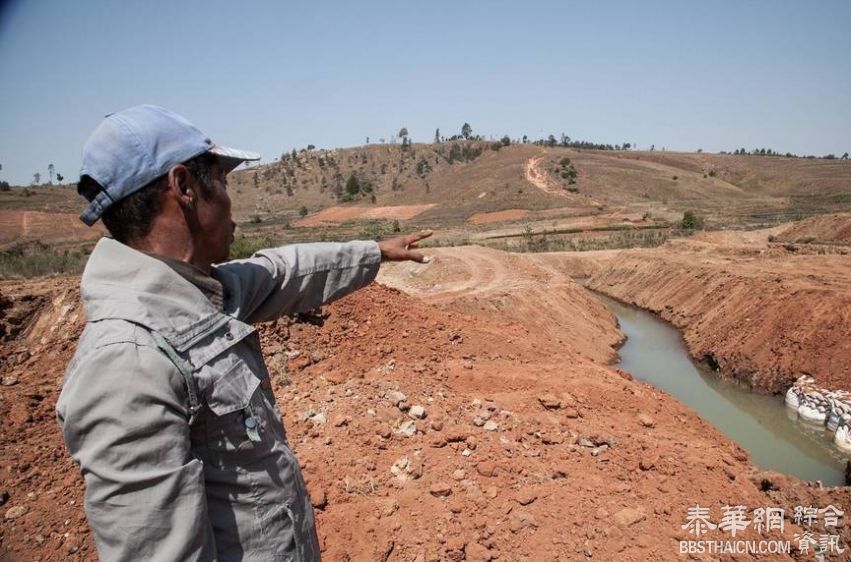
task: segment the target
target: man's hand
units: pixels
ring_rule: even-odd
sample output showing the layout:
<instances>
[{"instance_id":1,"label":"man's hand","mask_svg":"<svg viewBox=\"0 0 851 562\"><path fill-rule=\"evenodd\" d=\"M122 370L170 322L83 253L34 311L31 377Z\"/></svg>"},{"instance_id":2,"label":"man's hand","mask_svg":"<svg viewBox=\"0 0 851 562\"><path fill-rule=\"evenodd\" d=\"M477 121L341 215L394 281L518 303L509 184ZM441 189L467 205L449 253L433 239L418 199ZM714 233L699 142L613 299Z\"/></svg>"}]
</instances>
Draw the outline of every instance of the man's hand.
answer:
<instances>
[{"instance_id":1,"label":"man's hand","mask_svg":"<svg viewBox=\"0 0 851 562\"><path fill-rule=\"evenodd\" d=\"M432 235L432 230L425 230L414 234L395 237L378 243L383 261L403 261L410 260L422 263L428 263L431 258L425 256L420 252L410 250L416 248L419 241Z\"/></svg>"}]
</instances>

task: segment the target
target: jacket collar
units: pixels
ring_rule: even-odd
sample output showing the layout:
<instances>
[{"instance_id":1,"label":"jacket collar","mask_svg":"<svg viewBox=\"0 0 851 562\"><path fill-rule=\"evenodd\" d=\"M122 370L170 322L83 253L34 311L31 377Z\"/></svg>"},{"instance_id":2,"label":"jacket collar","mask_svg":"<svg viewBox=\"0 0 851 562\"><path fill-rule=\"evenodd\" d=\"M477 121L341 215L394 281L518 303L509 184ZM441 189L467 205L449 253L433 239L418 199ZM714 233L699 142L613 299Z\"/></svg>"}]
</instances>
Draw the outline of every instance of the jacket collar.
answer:
<instances>
[{"instance_id":1,"label":"jacket collar","mask_svg":"<svg viewBox=\"0 0 851 562\"><path fill-rule=\"evenodd\" d=\"M229 321L230 317L219 312L201 291L162 261L109 238L102 238L95 247L86 265L81 282L81 293L87 320L91 322L108 319L123 319L161 333L175 348L184 349L219 326Z\"/></svg>"}]
</instances>

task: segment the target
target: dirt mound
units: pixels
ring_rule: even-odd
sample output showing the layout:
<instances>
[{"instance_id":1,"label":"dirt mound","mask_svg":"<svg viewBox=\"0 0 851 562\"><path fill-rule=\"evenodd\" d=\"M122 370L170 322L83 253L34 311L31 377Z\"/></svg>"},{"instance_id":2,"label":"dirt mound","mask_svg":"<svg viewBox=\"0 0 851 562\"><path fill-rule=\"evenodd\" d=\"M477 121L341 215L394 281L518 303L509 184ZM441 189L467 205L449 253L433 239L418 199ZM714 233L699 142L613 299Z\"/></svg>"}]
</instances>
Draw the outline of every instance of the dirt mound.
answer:
<instances>
[{"instance_id":1,"label":"dirt mound","mask_svg":"<svg viewBox=\"0 0 851 562\"><path fill-rule=\"evenodd\" d=\"M379 275L380 282L419 296L428 302L479 316L491 324L501 325L506 321L523 327L518 336L540 349L562 346L603 363L614 357L613 348L621 341L615 319L606 307L576 284L565 269L540 256L528 254L514 254L476 246L431 249L427 252L434 258L432 263L423 265L410 262L385 265ZM502 332L508 334L507 327Z\"/></svg>"},{"instance_id":2,"label":"dirt mound","mask_svg":"<svg viewBox=\"0 0 851 562\"><path fill-rule=\"evenodd\" d=\"M775 238L777 241L809 243L851 243L851 213L840 213L836 214L813 217L794 223L790 226L779 231Z\"/></svg>"},{"instance_id":3,"label":"dirt mound","mask_svg":"<svg viewBox=\"0 0 851 562\"><path fill-rule=\"evenodd\" d=\"M807 500L815 505L848 505L847 490L811 488L794 479L777 478L766 487L743 451L671 397L595 360L608 345L591 338L620 339L610 319L557 269L521 259L499 266L499 253L473 254L466 266L464 249L438 256L434 274L420 270L409 283L437 306L377 284L324 308L322 315L262 325L261 338L291 442L302 463L316 510L325 561L566 560L593 558L633 561L675 559L688 508L696 504L711 506L717 519L722 505L777 505L792 513L792 501ZM64 369L82 325L73 279L15 287L4 285L3 291L40 296L46 304L15 340L2 343L0 421L0 491L8 492L0 534L0 559L95 560L95 550L82 510L82 479L62 446L53 412ZM411 278L411 271L396 267L387 278ZM788 520L783 537L803 530ZM548 293L564 293L563 302L544 300ZM759 560L792 560L787 555L765 555ZM564 336L585 324L588 335ZM843 545L851 538L847 527L841 529ZM442 274L453 276L438 287ZM749 528L743 538L758 538Z\"/></svg>"}]
</instances>

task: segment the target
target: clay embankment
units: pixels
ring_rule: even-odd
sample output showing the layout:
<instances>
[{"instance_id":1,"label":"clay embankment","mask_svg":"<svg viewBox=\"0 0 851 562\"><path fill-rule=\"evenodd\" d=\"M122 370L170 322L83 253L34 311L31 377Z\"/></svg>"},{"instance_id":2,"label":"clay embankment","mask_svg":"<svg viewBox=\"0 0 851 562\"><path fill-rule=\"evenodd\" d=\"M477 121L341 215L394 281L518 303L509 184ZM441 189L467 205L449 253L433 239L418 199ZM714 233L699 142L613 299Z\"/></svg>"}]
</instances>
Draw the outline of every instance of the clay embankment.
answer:
<instances>
[{"instance_id":1,"label":"clay embankment","mask_svg":"<svg viewBox=\"0 0 851 562\"><path fill-rule=\"evenodd\" d=\"M536 349L547 349L559 352L551 346L563 346L563 351L580 353L596 362L605 363L614 358L614 348L622 341L615 319L604 305L573 281L570 274L576 271L564 260L552 260L543 255L509 253L476 246L430 249L429 254L435 258L435 263L426 266L410 262L385 266L379 276L380 282L418 296L427 302L451 310L477 314L495 327L506 323L507 331L502 332L507 340L524 339ZM598 269L590 259L585 259L582 270L589 273Z\"/></svg>"},{"instance_id":2,"label":"clay embankment","mask_svg":"<svg viewBox=\"0 0 851 562\"><path fill-rule=\"evenodd\" d=\"M656 249L623 251L590 279L589 287L626 302L657 313L680 329L692 356L717 368L720 375L741 381L757 390L769 392L783 392L802 374L811 374L820 386L831 389L851 389L851 271L851 260L841 255L799 255L767 243L768 233L776 230L752 233L715 233L690 240L679 240Z\"/></svg>"},{"instance_id":3,"label":"clay embankment","mask_svg":"<svg viewBox=\"0 0 851 562\"><path fill-rule=\"evenodd\" d=\"M301 460L317 513L325 561L429 561L458 560L543 561L588 559L636 561L676 559L677 540L691 538L683 527L689 506L709 506L716 521L723 505L774 506L786 508L785 539L803 531L791 521L794 505L851 505L848 489L819 489L791 478L757 473L745 453L680 402L603 364L609 343L619 338L610 315L549 261L467 248L437 252L437 261L420 269L386 267L381 279L400 282L432 304L377 284L326 308L323 323L281 321L261 327L262 341L292 445ZM63 448L53 413L62 375L82 326L75 278L23 284L0 283L5 298L0 309L14 329L0 347L0 372L4 384L0 401L0 492L7 492L0 529L0 560L95 560L95 551L82 509L82 480ZM793 560L787 555L762 555L741 560ZM851 531L843 527L842 545L851 540ZM751 529L735 538L759 538Z\"/></svg>"}]
</instances>

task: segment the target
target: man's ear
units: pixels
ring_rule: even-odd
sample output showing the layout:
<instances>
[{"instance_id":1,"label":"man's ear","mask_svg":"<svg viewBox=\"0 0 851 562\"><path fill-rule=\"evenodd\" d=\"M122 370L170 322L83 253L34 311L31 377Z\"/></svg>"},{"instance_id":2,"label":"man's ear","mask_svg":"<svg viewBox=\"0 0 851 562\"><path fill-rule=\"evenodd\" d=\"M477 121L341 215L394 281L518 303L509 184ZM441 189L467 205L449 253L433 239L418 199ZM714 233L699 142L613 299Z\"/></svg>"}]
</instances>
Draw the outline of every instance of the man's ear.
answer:
<instances>
[{"instance_id":1,"label":"man's ear","mask_svg":"<svg viewBox=\"0 0 851 562\"><path fill-rule=\"evenodd\" d=\"M193 175L186 166L179 164L172 167L167 173L168 185L169 189L180 204L182 208L186 209L193 208L198 195Z\"/></svg>"}]
</instances>

